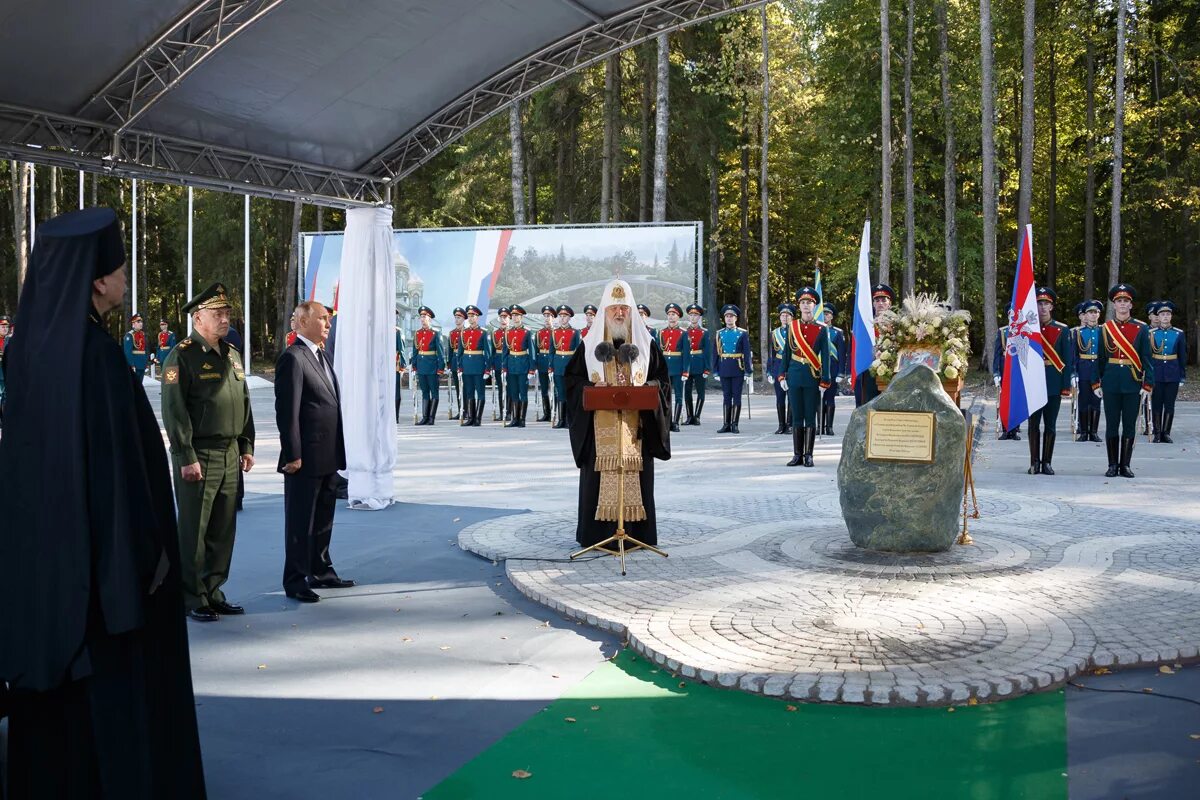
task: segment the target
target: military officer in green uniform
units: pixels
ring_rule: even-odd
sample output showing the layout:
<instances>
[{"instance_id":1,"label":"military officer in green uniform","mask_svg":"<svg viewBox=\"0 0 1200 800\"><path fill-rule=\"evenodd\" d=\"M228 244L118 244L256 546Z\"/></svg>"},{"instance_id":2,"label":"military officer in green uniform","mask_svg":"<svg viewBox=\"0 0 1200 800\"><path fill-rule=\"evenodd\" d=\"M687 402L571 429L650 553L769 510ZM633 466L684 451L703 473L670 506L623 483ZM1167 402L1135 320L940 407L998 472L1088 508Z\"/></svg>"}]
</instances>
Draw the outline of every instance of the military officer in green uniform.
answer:
<instances>
[{"instance_id":1,"label":"military officer in green uniform","mask_svg":"<svg viewBox=\"0 0 1200 800\"><path fill-rule=\"evenodd\" d=\"M1097 362L1097 373L1093 380L1093 389L1102 400L1106 426L1105 438L1108 461L1107 477L1134 478L1130 465L1136 433L1136 422L1142 394L1151 395L1154 381L1150 335L1147 324L1131 316L1135 293L1132 286L1121 282L1110 289L1109 298L1113 305L1115 315L1102 326Z\"/></svg>"},{"instance_id":2,"label":"military officer in green uniform","mask_svg":"<svg viewBox=\"0 0 1200 800\"><path fill-rule=\"evenodd\" d=\"M216 621L220 614L242 614L244 609L227 601L221 589L228 576L236 529L235 505L239 471L248 472L254 464L254 430L249 396L240 353L223 339L229 328L231 304L225 286L216 282L182 308L192 318L193 332L176 346L163 365L162 414L170 445L177 507L184 603L190 617L198 621Z\"/></svg>"}]
</instances>

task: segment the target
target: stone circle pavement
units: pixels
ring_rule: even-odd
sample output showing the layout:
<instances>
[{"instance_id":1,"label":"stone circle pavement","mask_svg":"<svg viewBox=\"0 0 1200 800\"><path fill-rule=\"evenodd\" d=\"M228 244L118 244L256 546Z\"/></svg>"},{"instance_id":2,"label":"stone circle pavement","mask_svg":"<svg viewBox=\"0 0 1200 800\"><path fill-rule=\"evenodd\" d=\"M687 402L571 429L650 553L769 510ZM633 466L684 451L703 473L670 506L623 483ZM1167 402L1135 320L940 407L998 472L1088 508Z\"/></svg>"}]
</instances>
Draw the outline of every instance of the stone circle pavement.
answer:
<instances>
[{"instance_id":1,"label":"stone circle pavement","mask_svg":"<svg viewBox=\"0 0 1200 800\"><path fill-rule=\"evenodd\" d=\"M606 556L567 562L574 545L574 513L530 512L469 526L458 536L461 548L505 564L510 581L527 596L569 617L624 634L632 647L672 672L713 685L797 700L882 705L933 705L991 701L1052 687L1091 667L1154 664L1198 657L1200 628L1200 526L1138 510L1103 509L1014 493L982 490L979 495L981 518L970 522L975 543L938 554L903 556L861 550L851 543L841 516L836 488L784 494L706 499L687 508L659 505L658 530L669 559L640 551L629 558L628 577L621 577L616 560Z\"/></svg>"}]
</instances>

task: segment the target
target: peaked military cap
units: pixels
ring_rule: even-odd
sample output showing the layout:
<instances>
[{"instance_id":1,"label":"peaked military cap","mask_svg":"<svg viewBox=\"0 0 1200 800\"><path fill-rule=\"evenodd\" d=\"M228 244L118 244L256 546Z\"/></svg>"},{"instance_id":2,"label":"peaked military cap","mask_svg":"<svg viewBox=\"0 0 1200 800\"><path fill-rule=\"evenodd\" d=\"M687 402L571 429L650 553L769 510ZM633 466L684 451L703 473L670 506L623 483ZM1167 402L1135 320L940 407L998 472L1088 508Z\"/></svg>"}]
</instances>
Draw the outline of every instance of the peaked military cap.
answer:
<instances>
[{"instance_id":1,"label":"peaked military cap","mask_svg":"<svg viewBox=\"0 0 1200 800\"><path fill-rule=\"evenodd\" d=\"M871 295L872 299L880 297L885 297L894 302L895 300L895 294L893 289L886 284L878 283L873 286Z\"/></svg>"},{"instance_id":2,"label":"peaked military cap","mask_svg":"<svg viewBox=\"0 0 1200 800\"><path fill-rule=\"evenodd\" d=\"M668 303L664 309L664 313L667 313L671 311L675 311L678 315L682 316L684 312L682 308L679 304L675 303Z\"/></svg>"},{"instance_id":3,"label":"peaked military cap","mask_svg":"<svg viewBox=\"0 0 1200 800\"><path fill-rule=\"evenodd\" d=\"M686 310L688 314L695 313L702 315L704 314L704 308L696 303L692 303L687 306Z\"/></svg>"},{"instance_id":4,"label":"peaked military cap","mask_svg":"<svg viewBox=\"0 0 1200 800\"><path fill-rule=\"evenodd\" d=\"M794 317L797 313L796 307L792 303L784 302L777 307L777 313L788 313Z\"/></svg>"},{"instance_id":5,"label":"peaked military cap","mask_svg":"<svg viewBox=\"0 0 1200 800\"><path fill-rule=\"evenodd\" d=\"M461 307L457 307L453 309L452 316L465 318L467 314L466 310Z\"/></svg>"},{"instance_id":6,"label":"peaked military cap","mask_svg":"<svg viewBox=\"0 0 1200 800\"><path fill-rule=\"evenodd\" d=\"M221 283L217 282L212 284L196 296L181 309L184 314L190 314L200 310L213 309L232 308L232 304L228 298L227 288Z\"/></svg>"},{"instance_id":7,"label":"peaked military cap","mask_svg":"<svg viewBox=\"0 0 1200 800\"><path fill-rule=\"evenodd\" d=\"M569 305L565 304L560 304L557 309L557 313L561 315L561 314L565 313L572 317L576 314L574 311Z\"/></svg>"},{"instance_id":8,"label":"peaked military cap","mask_svg":"<svg viewBox=\"0 0 1200 800\"><path fill-rule=\"evenodd\" d=\"M544 314L548 312L552 314L556 314L556 309L554 306L547 304L548 305L543 305L541 309L541 313Z\"/></svg>"},{"instance_id":9,"label":"peaked military cap","mask_svg":"<svg viewBox=\"0 0 1200 800\"><path fill-rule=\"evenodd\" d=\"M136 312L131 315L130 320L131 322L135 321L139 321L143 319L142 315Z\"/></svg>"},{"instance_id":10,"label":"peaked military cap","mask_svg":"<svg viewBox=\"0 0 1200 800\"><path fill-rule=\"evenodd\" d=\"M482 316L482 311L477 306L473 305L467 305L465 311L467 315L473 314L477 316Z\"/></svg>"},{"instance_id":11,"label":"peaked military cap","mask_svg":"<svg viewBox=\"0 0 1200 800\"><path fill-rule=\"evenodd\" d=\"M1177 307L1171 300L1158 301L1157 308L1158 312L1166 311L1173 314L1177 312Z\"/></svg>"},{"instance_id":12,"label":"peaked military cap","mask_svg":"<svg viewBox=\"0 0 1200 800\"><path fill-rule=\"evenodd\" d=\"M1162 304L1158 301L1152 301L1146 304L1146 311L1147 315L1152 315L1157 314Z\"/></svg>"},{"instance_id":13,"label":"peaked military cap","mask_svg":"<svg viewBox=\"0 0 1200 800\"><path fill-rule=\"evenodd\" d=\"M727 304L721 308L721 316L723 317L727 314L731 313L740 318L740 308L734 304Z\"/></svg>"},{"instance_id":14,"label":"peaked military cap","mask_svg":"<svg viewBox=\"0 0 1200 800\"><path fill-rule=\"evenodd\" d=\"M1125 298L1134 301L1136 292L1131 285L1124 283L1119 283L1110 288L1108 296L1111 301L1121 298Z\"/></svg>"},{"instance_id":15,"label":"peaked military cap","mask_svg":"<svg viewBox=\"0 0 1200 800\"><path fill-rule=\"evenodd\" d=\"M8 315L0 315L0 323L11 323L11 317Z\"/></svg>"},{"instance_id":16,"label":"peaked military cap","mask_svg":"<svg viewBox=\"0 0 1200 800\"><path fill-rule=\"evenodd\" d=\"M837 312L837 308L833 303L826 301L824 304L824 312L832 315L836 316Z\"/></svg>"},{"instance_id":17,"label":"peaked military cap","mask_svg":"<svg viewBox=\"0 0 1200 800\"><path fill-rule=\"evenodd\" d=\"M501 317L510 315L510 308L507 306L503 306L498 309L497 316Z\"/></svg>"},{"instance_id":18,"label":"peaked military cap","mask_svg":"<svg viewBox=\"0 0 1200 800\"><path fill-rule=\"evenodd\" d=\"M418 316L427 315L432 319L436 319L436 316L432 309L427 306L421 305L418 310Z\"/></svg>"},{"instance_id":19,"label":"peaked military cap","mask_svg":"<svg viewBox=\"0 0 1200 800\"><path fill-rule=\"evenodd\" d=\"M1036 291L1036 301L1046 300L1052 303L1057 303L1057 296L1055 291L1049 287L1039 286Z\"/></svg>"},{"instance_id":20,"label":"peaked military cap","mask_svg":"<svg viewBox=\"0 0 1200 800\"><path fill-rule=\"evenodd\" d=\"M169 325L169 324L168 320L164 319L160 319L160 325Z\"/></svg>"},{"instance_id":21,"label":"peaked military cap","mask_svg":"<svg viewBox=\"0 0 1200 800\"><path fill-rule=\"evenodd\" d=\"M651 314L649 307L643 304L637 304L637 310L649 317Z\"/></svg>"},{"instance_id":22,"label":"peaked military cap","mask_svg":"<svg viewBox=\"0 0 1200 800\"><path fill-rule=\"evenodd\" d=\"M594 314L598 313L598 308L593 304L586 304L583 309L583 313L587 314L589 311Z\"/></svg>"},{"instance_id":23,"label":"peaked military cap","mask_svg":"<svg viewBox=\"0 0 1200 800\"><path fill-rule=\"evenodd\" d=\"M1080 303L1078 307L1080 314L1085 313L1091 310L1101 311L1102 313L1104 306L1100 301L1092 299L1093 300L1086 300Z\"/></svg>"},{"instance_id":24,"label":"peaked military cap","mask_svg":"<svg viewBox=\"0 0 1200 800\"><path fill-rule=\"evenodd\" d=\"M808 299L815 303L818 302L819 298L815 288L808 286L802 286L795 292L795 299L798 304L803 299Z\"/></svg>"},{"instance_id":25,"label":"peaked military cap","mask_svg":"<svg viewBox=\"0 0 1200 800\"><path fill-rule=\"evenodd\" d=\"M523 306L517 304L513 304L510 309L510 314L519 314L523 316L527 313Z\"/></svg>"}]
</instances>

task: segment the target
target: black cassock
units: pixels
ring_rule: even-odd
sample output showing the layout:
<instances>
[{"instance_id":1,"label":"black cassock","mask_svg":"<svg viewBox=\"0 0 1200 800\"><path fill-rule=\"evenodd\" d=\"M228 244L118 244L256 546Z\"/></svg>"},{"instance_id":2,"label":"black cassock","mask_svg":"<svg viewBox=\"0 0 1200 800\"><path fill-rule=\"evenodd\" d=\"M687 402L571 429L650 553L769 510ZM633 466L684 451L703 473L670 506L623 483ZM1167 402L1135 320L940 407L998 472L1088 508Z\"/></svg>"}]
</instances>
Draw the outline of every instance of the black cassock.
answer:
<instances>
[{"instance_id":1,"label":"black cassock","mask_svg":"<svg viewBox=\"0 0 1200 800\"><path fill-rule=\"evenodd\" d=\"M575 461L580 470L576 539L581 546L591 546L613 535L616 530L616 521L596 521L595 515L599 497L601 476L595 469L595 446L594 413L583 410L583 387L595 385L589 378L583 347L579 347L568 363L564 375L566 398L572 420L569 431ZM654 459L666 460L670 458L670 427L671 387L667 366L657 342L651 340L648 369L647 384L657 382L659 390L659 407L652 411L640 411L639 442L642 450L643 466L639 479L643 504L646 510L646 520L625 523L625 530L628 535L646 544L656 545L658 540L654 499ZM624 342L614 341L618 348Z\"/></svg>"},{"instance_id":2,"label":"black cassock","mask_svg":"<svg viewBox=\"0 0 1200 800\"><path fill-rule=\"evenodd\" d=\"M126 366L122 352L93 313L82 342L82 371L72 379L81 398L75 422L62 420L82 446L70 452L34 453L28 441L14 442L4 467L25 458L36 473L48 458L59 465L63 481L19 499L7 494L5 554L23 563L6 565L5 614L11 614L2 646L23 640L27 649L2 660L10 683L9 704L8 800L31 798L204 798L205 794L180 583L178 544L169 468L159 429L143 387ZM32 518L39 514L55 517L54 542L32 542L20 532L41 530Z\"/></svg>"}]
</instances>

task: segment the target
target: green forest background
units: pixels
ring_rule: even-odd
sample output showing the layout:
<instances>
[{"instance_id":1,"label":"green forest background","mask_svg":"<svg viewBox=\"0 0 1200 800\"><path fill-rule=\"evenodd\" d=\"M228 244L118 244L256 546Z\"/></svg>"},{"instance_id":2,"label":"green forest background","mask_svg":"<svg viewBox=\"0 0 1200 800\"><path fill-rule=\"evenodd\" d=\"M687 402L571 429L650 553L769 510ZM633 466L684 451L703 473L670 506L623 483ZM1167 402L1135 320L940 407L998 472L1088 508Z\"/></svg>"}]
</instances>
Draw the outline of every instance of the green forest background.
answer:
<instances>
[{"instance_id":1,"label":"green forest background","mask_svg":"<svg viewBox=\"0 0 1200 800\"><path fill-rule=\"evenodd\" d=\"M778 2L769 6L769 310L811 279L816 258L822 259L826 295L849 312L862 223L873 219L872 271L897 289L946 293L948 273L958 277L962 305L975 313L973 350L981 353L984 286L981 178L980 3L890 2L893 184L890 261L882 271L878 263L881 198L880 2L827 0L820 2ZM1037 281L1056 287L1060 299L1058 317L1074 325L1073 304L1108 289L1117 25L1113 2L1037 2L1034 52L1035 122L1031 213ZM1200 228L1200 151L1196 140L1200 111L1200 0L1141 1L1128 4L1119 278L1138 288L1138 315L1148 299L1171 298L1181 309L1175 324L1188 330L1194 347L1200 301L1197 250ZM756 8L671 34L667 219L705 222L705 260L716 272L714 304L739 302L758 342L762 69L761 17ZM605 104L605 65L595 65L542 90L521 105L528 223L565 223L649 220L656 58L653 42L623 52L616 60L613 103ZM499 225L514 222L509 115L500 114L459 140L399 185L394 217L396 227ZM257 359L274 359L294 286L291 244L295 230L341 230L344 212L263 199L251 200L251 338ZM996 309L1007 306L1016 256L1022 86L1022 1L993 2L998 198ZM186 253L187 189L142 182L139 311L182 331ZM194 266L196 289L218 279L242 296L243 197L198 189L195 193ZM0 167L0 313L14 313L18 296L20 168L4 162ZM905 281L905 119L906 28L910 8L913 22L911 80L914 280ZM77 206L78 173L38 167L35 172L38 220ZM948 254L944 213L947 125L941 77L940 21L944 13L948 67L957 253ZM130 234L130 181L88 174L84 188L87 202L120 208ZM615 124L611 154L618 178L601 213L605 117ZM114 334L127 322L113 319Z\"/></svg>"}]
</instances>

